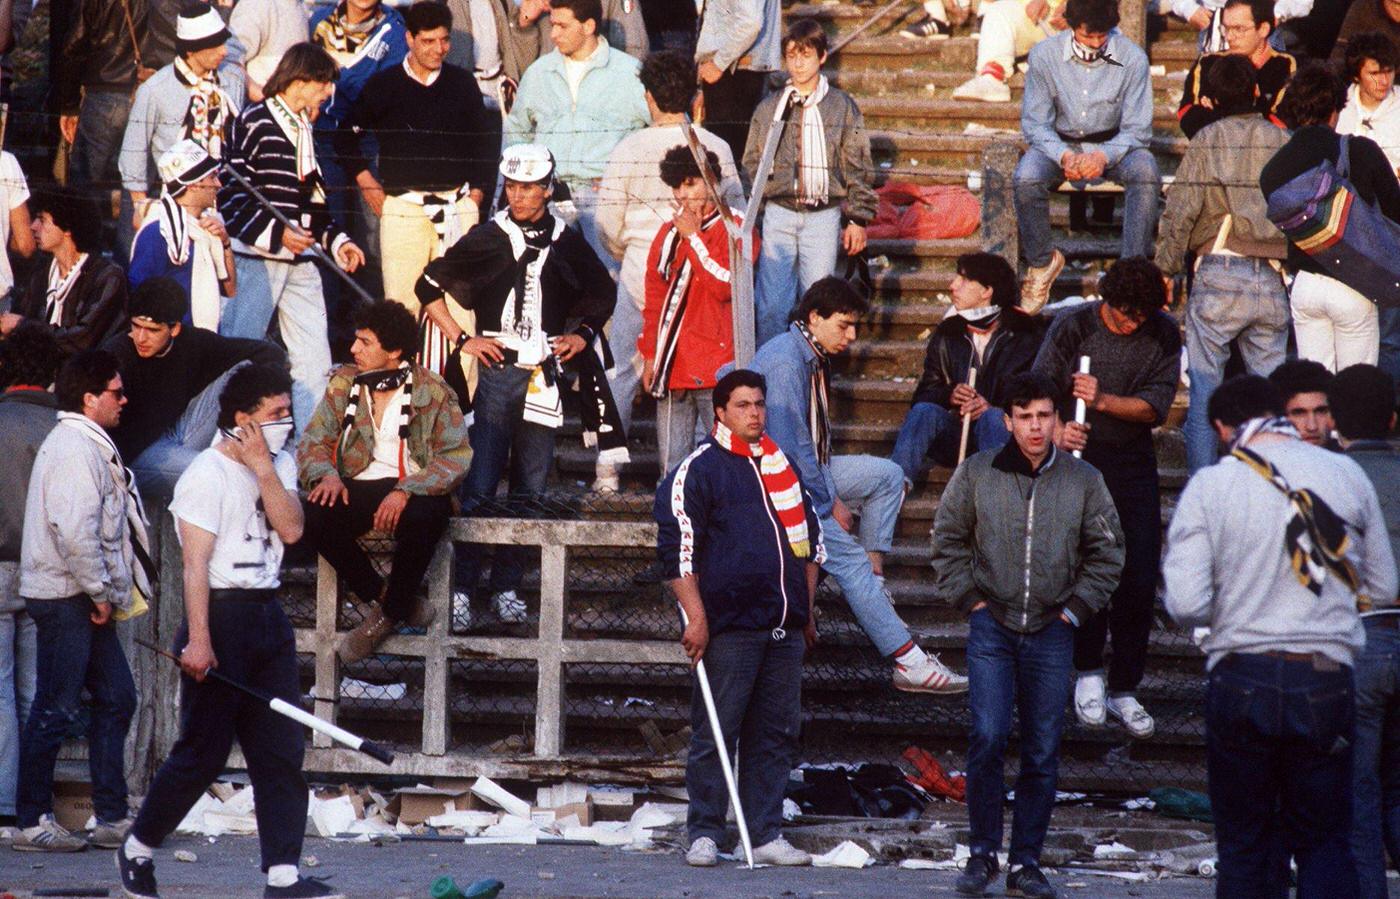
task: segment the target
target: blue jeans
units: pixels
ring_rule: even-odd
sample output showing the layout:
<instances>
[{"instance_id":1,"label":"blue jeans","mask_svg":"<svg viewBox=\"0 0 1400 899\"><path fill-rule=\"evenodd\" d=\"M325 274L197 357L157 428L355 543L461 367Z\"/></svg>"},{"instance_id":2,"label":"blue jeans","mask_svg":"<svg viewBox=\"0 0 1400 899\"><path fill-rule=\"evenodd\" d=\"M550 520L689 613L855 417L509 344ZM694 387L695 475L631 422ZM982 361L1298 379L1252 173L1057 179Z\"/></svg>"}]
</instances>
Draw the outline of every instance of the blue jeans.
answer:
<instances>
[{"instance_id":1,"label":"blue jeans","mask_svg":"<svg viewBox=\"0 0 1400 899\"><path fill-rule=\"evenodd\" d=\"M827 558L822 569L836 581L858 624L882 655L891 656L912 639L909 631L893 608L891 599L879 578L874 575L867 549L863 547L827 513L820 521Z\"/></svg>"},{"instance_id":2,"label":"blue jeans","mask_svg":"<svg viewBox=\"0 0 1400 899\"><path fill-rule=\"evenodd\" d=\"M898 466L889 460L869 455L833 455L828 468L837 494L858 520L858 542L865 551L886 553L892 550L895 529L904 498L903 476Z\"/></svg>"},{"instance_id":3,"label":"blue jeans","mask_svg":"<svg viewBox=\"0 0 1400 899\"><path fill-rule=\"evenodd\" d=\"M236 364L208 385L188 403L184 412L173 427L143 450L130 464L144 498L171 497L176 482L198 454L211 445L217 429L220 395L231 374L250 363L246 360Z\"/></svg>"},{"instance_id":4,"label":"blue jeans","mask_svg":"<svg viewBox=\"0 0 1400 899\"><path fill-rule=\"evenodd\" d=\"M1400 386L1400 307L1377 306L1380 331L1380 344L1378 366L1390 376Z\"/></svg>"},{"instance_id":5,"label":"blue jeans","mask_svg":"<svg viewBox=\"0 0 1400 899\"><path fill-rule=\"evenodd\" d=\"M69 159L69 184L74 187L97 190L119 183L117 160L130 112L132 95L126 91L85 91L80 108L77 131ZM132 223L134 213L129 194L122 190L116 231L118 244L113 255L114 260L125 269L129 261L131 246L135 235Z\"/></svg>"},{"instance_id":6,"label":"blue jeans","mask_svg":"<svg viewBox=\"0 0 1400 899\"><path fill-rule=\"evenodd\" d=\"M1248 372L1267 377L1285 358L1290 316L1288 295L1280 275L1265 260L1214 254L1202 257L1184 315L1188 362L1190 402L1183 428L1190 472L1214 463L1218 457L1218 437L1207 416L1207 400L1222 381L1231 341L1237 339Z\"/></svg>"},{"instance_id":7,"label":"blue jeans","mask_svg":"<svg viewBox=\"0 0 1400 899\"><path fill-rule=\"evenodd\" d=\"M1042 267L1049 263L1053 249L1049 209L1049 194L1065 180L1061 165L1033 147L1020 159L1014 174L1014 197L1022 255L1029 266ZM1158 217L1161 176L1151 150L1137 148L1129 151L1117 164L1107 168L1101 181L1116 182L1124 187L1124 215L1120 254L1121 258L1152 255L1152 237Z\"/></svg>"},{"instance_id":8,"label":"blue jeans","mask_svg":"<svg viewBox=\"0 0 1400 899\"><path fill-rule=\"evenodd\" d=\"M930 456L940 465L951 466L957 464L957 453L961 435L962 419L960 415L940 405L930 402L917 402L912 406L900 428L891 458L903 470L905 478L912 482L917 481L926 458ZM991 407L971 424L967 454L1004 446L1010 439L1002 411Z\"/></svg>"},{"instance_id":9,"label":"blue jeans","mask_svg":"<svg viewBox=\"0 0 1400 899\"><path fill-rule=\"evenodd\" d=\"M782 640L774 640L769 630L728 630L712 636L703 658L753 846L761 846L780 836L784 794L790 770L797 760L801 722L801 677L805 644L801 630L790 630ZM692 736L686 769L686 784L690 799L687 824L690 841L707 836L723 847L729 797L698 681L693 688L691 715Z\"/></svg>"},{"instance_id":10,"label":"blue jeans","mask_svg":"<svg viewBox=\"0 0 1400 899\"><path fill-rule=\"evenodd\" d=\"M811 285L835 271L841 236L841 213L839 207L809 211L794 211L772 202L764 204L759 265L756 274L756 346L761 346L768 340L786 331L790 311Z\"/></svg>"},{"instance_id":11,"label":"blue jeans","mask_svg":"<svg viewBox=\"0 0 1400 899\"><path fill-rule=\"evenodd\" d=\"M1368 619L1366 626L1366 645L1355 666L1356 715L1352 798L1354 805L1351 846L1357 867L1363 899L1384 899L1387 895L1385 854L1400 860L1400 631Z\"/></svg>"},{"instance_id":12,"label":"blue jeans","mask_svg":"<svg viewBox=\"0 0 1400 899\"><path fill-rule=\"evenodd\" d=\"M27 608L37 627L37 692L21 742L17 817L20 828L37 826L41 815L51 813L54 767L62 741L71 733L81 716L81 694L85 688L92 697L87 737L95 814L99 821L113 823L127 818L128 810L123 755L128 728L136 706L136 688L113 623L97 627L88 620L94 608L88 596L79 595L62 599L27 600Z\"/></svg>"},{"instance_id":13,"label":"blue jeans","mask_svg":"<svg viewBox=\"0 0 1400 899\"><path fill-rule=\"evenodd\" d=\"M1255 654L1234 653L1225 657L1210 672L1206 703L1208 779L1219 859L1216 895L1222 899L1281 898L1288 894L1288 855L1297 860L1297 899L1347 899L1358 896L1357 875L1349 844L1352 822L1352 750L1354 706L1352 669L1317 671L1312 664Z\"/></svg>"},{"instance_id":14,"label":"blue jeans","mask_svg":"<svg viewBox=\"0 0 1400 899\"><path fill-rule=\"evenodd\" d=\"M1002 844L1005 752L1011 729L1013 705L1020 723L1020 768L1016 783L1009 860L1010 866L1037 865L1054 804L1059 760L1059 746L1066 709L1072 690L1073 627L1057 618L1040 631L1024 635L1003 627L986 608L974 612L970 618L967 654L972 731L969 740L966 795L971 831L970 853L993 858Z\"/></svg>"},{"instance_id":15,"label":"blue jeans","mask_svg":"<svg viewBox=\"0 0 1400 899\"><path fill-rule=\"evenodd\" d=\"M34 621L18 598L18 563L0 563L0 815L14 815L19 761L19 738L34 699L36 673L37 631Z\"/></svg>"},{"instance_id":16,"label":"blue jeans","mask_svg":"<svg viewBox=\"0 0 1400 899\"><path fill-rule=\"evenodd\" d=\"M481 365L479 379L474 401L474 419L468 435L475 454L460 489L463 516L467 516L495 496L501 478L509 473L509 499L522 506L510 512L515 517L534 517L537 513L528 507L544 495L555 448L555 430L523 419L524 404L531 371L513 366ZM498 545L490 577L490 593L515 590L523 579L526 547ZM459 591L474 591L480 573L482 546L475 544L460 545L455 560L455 588Z\"/></svg>"}]
</instances>

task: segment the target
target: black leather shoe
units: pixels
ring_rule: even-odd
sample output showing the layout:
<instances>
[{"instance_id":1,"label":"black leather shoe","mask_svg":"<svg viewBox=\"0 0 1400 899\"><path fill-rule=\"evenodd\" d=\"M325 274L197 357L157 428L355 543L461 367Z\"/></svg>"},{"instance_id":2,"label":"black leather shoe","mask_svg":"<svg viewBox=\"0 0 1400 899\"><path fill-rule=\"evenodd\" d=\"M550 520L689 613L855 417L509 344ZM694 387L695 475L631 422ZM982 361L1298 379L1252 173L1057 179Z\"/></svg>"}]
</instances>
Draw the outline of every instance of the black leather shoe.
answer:
<instances>
[{"instance_id":1,"label":"black leather shoe","mask_svg":"<svg viewBox=\"0 0 1400 899\"><path fill-rule=\"evenodd\" d=\"M994 858L980 855L975 855L968 859L962 872L955 884L955 890L958 894L972 896L988 896L992 894L988 887L998 874L999 866Z\"/></svg>"},{"instance_id":2,"label":"black leather shoe","mask_svg":"<svg viewBox=\"0 0 1400 899\"><path fill-rule=\"evenodd\" d=\"M1038 866L1030 865L1008 871L1005 895L1024 897L1028 899L1056 899L1057 893Z\"/></svg>"}]
</instances>

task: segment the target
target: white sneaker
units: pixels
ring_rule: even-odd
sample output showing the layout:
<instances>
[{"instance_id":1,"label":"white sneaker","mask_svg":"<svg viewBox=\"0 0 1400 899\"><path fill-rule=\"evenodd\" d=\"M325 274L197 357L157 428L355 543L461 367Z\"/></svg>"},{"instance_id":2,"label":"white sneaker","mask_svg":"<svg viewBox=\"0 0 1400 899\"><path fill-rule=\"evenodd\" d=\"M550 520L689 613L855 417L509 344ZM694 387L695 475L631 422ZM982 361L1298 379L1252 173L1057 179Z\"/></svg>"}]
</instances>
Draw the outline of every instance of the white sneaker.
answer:
<instances>
[{"instance_id":1,"label":"white sneaker","mask_svg":"<svg viewBox=\"0 0 1400 899\"><path fill-rule=\"evenodd\" d=\"M497 593L492 597L492 604L496 614L503 623L516 624L526 622L528 614L525 602L518 598L516 591L510 590Z\"/></svg>"},{"instance_id":2,"label":"white sneaker","mask_svg":"<svg viewBox=\"0 0 1400 899\"><path fill-rule=\"evenodd\" d=\"M464 631L469 629L473 622L473 615L471 607L471 597L469 591L454 591L452 595L451 616L451 629L455 631Z\"/></svg>"},{"instance_id":3,"label":"white sneaker","mask_svg":"<svg viewBox=\"0 0 1400 899\"><path fill-rule=\"evenodd\" d=\"M57 823L52 814L41 815L38 825L28 828L22 829L12 843L12 849L16 851L47 852L76 852L88 849L88 841L74 835Z\"/></svg>"},{"instance_id":4,"label":"white sneaker","mask_svg":"<svg viewBox=\"0 0 1400 899\"><path fill-rule=\"evenodd\" d=\"M937 655L930 655L916 647L909 652L918 654L906 662L896 661L893 676L893 684L896 689L908 692L924 692L938 694L957 694L968 692L968 679L945 666Z\"/></svg>"},{"instance_id":5,"label":"white sneaker","mask_svg":"<svg viewBox=\"0 0 1400 899\"><path fill-rule=\"evenodd\" d=\"M685 859L688 865L696 867L712 867L717 864L718 850L715 841L708 837L701 837L693 842L686 854Z\"/></svg>"},{"instance_id":6,"label":"white sneaker","mask_svg":"<svg viewBox=\"0 0 1400 899\"><path fill-rule=\"evenodd\" d=\"M1090 727L1102 727L1106 724L1107 716L1106 708L1105 679L1102 673L1080 675L1076 682L1074 697L1075 712L1078 719L1083 725Z\"/></svg>"},{"instance_id":7,"label":"white sneaker","mask_svg":"<svg viewBox=\"0 0 1400 899\"><path fill-rule=\"evenodd\" d=\"M1134 696L1128 695L1107 698L1107 713L1123 724L1133 738L1142 739L1150 738L1155 732L1155 721Z\"/></svg>"},{"instance_id":8,"label":"white sneaker","mask_svg":"<svg viewBox=\"0 0 1400 899\"><path fill-rule=\"evenodd\" d=\"M615 493L620 492L620 479L618 471L613 465L598 465L595 470L595 479L592 485L592 490L597 493L611 492Z\"/></svg>"},{"instance_id":9,"label":"white sneaker","mask_svg":"<svg viewBox=\"0 0 1400 899\"><path fill-rule=\"evenodd\" d=\"M978 75L955 88L952 95L956 99L995 103L1007 103L1011 101L1011 91L1008 85L1000 79L988 73Z\"/></svg>"},{"instance_id":10,"label":"white sneaker","mask_svg":"<svg viewBox=\"0 0 1400 899\"><path fill-rule=\"evenodd\" d=\"M764 864L779 866L805 866L811 864L811 855L793 846L782 837L778 837L768 843L753 850L753 861L755 865Z\"/></svg>"}]
</instances>

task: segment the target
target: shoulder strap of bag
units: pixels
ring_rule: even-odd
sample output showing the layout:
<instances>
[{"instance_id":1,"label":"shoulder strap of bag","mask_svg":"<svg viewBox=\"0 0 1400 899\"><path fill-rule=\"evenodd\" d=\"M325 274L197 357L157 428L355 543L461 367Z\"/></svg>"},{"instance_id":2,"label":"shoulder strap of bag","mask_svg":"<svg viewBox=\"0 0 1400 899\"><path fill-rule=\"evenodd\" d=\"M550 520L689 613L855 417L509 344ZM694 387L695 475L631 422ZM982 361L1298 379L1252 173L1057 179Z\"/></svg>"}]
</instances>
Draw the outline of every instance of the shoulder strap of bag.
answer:
<instances>
[{"instance_id":1,"label":"shoulder strap of bag","mask_svg":"<svg viewBox=\"0 0 1400 899\"><path fill-rule=\"evenodd\" d=\"M123 14L129 37L131 41L135 60L138 72L144 67L144 65L138 39L134 27L134 22L129 3L129 0L120 0Z\"/></svg>"},{"instance_id":2,"label":"shoulder strap of bag","mask_svg":"<svg viewBox=\"0 0 1400 899\"><path fill-rule=\"evenodd\" d=\"M1349 136L1345 135L1340 135L1340 148L1338 164L1338 174L1343 178L1350 179L1349 148Z\"/></svg>"}]
</instances>

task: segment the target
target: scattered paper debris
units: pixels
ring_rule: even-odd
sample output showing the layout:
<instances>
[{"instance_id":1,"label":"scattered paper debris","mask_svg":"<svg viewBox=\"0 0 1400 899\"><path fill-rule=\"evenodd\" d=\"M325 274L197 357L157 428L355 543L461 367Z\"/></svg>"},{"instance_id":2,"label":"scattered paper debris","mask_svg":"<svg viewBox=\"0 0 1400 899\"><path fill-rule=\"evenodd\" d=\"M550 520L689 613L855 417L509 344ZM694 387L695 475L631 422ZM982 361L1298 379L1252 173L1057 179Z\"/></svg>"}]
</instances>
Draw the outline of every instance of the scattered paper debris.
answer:
<instances>
[{"instance_id":1,"label":"scattered paper debris","mask_svg":"<svg viewBox=\"0 0 1400 899\"><path fill-rule=\"evenodd\" d=\"M309 800L309 815L317 835L323 837L331 837L349 831L351 827L358 819L355 808L350 796L341 795L329 800L317 798L313 791Z\"/></svg>"},{"instance_id":2,"label":"scattered paper debris","mask_svg":"<svg viewBox=\"0 0 1400 899\"><path fill-rule=\"evenodd\" d=\"M1137 855L1136 850L1120 842L1114 841L1113 843L1096 845L1093 855L1095 859L1133 858Z\"/></svg>"},{"instance_id":3,"label":"scattered paper debris","mask_svg":"<svg viewBox=\"0 0 1400 899\"><path fill-rule=\"evenodd\" d=\"M307 867L312 868L320 866L320 861L318 857L314 855L308 855L303 857L302 864Z\"/></svg>"},{"instance_id":4,"label":"scattered paper debris","mask_svg":"<svg viewBox=\"0 0 1400 899\"><path fill-rule=\"evenodd\" d=\"M848 840L842 842L828 852L820 855L813 856L811 864L815 867L836 867L858 869L874 864L874 860L867 851L852 841Z\"/></svg>"},{"instance_id":5,"label":"scattered paper debris","mask_svg":"<svg viewBox=\"0 0 1400 899\"><path fill-rule=\"evenodd\" d=\"M198 861L198 855L190 850L180 849L174 852L174 858L177 862L194 863Z\"/></svg>"},{"instance_id":6,"label":"scattered paper debris","mask_svg":"<svg viewBox=\"0 0 1400 899\"><path fill-rule=\"evenodd\" d=\"M487 777L481 776L476 779L470 789L471 793L481 799L504 810L511 815L528 821L530 816L530 807L527 802L514 795Z\"/></svg>"},{"instance_id":7,"label":"scattered paper debris","mask_svg":"<svg viewBox=\"0 0 1400 899\"><path fill-rule=\"evenodd\" d=\"M909 858L901 861L898 866L900 869L909 870L935 870L939 869L944 865L942 863L927 859L919 859Z\"/></svg>"}]
</instances>

